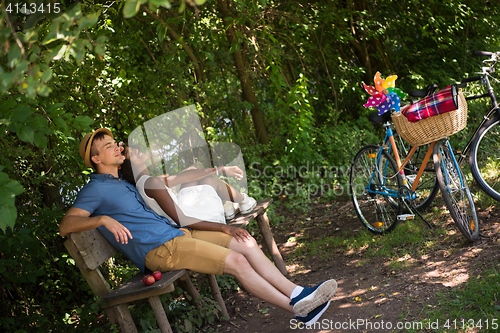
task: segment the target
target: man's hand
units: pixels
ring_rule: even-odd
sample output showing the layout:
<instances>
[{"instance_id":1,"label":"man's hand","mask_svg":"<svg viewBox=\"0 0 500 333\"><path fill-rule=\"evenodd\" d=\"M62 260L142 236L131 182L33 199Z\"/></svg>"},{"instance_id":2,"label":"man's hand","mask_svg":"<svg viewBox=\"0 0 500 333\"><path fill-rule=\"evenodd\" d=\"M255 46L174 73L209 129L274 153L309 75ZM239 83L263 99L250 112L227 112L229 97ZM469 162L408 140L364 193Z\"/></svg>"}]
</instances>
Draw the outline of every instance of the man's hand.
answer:
<instances>
[{"instance_id":1,"label":"man's hand","mask_svg":"<svg viewBox=\"0 0 500 333\"><path fill-rule=\"evenodd\" d=\"M102 220L102 225L104 226L114 235L117 242L121 242L123 244L128 244L128 238L133 239L131 232L124 226L121 223L114 219L108 216L102 216L103 222Z\"/></svg>"},{"instance_id":2,"label":"man's hand","mask_svg":"<svg viewBox=\"0 0 500 333\"><path fill-rule=\"evenodd\" d=\"M219 168L222 172L224 172L229 176L234 176L236 179L240 180L242 179L244 174L242 170L237 166L224 166Z\"/></svg>"},{"instance_id":3,"label":"man's hand","mask_svg":"<svg viewBox=\"0 0 500 333\"><path fill-rule=\"evenodd\" d=\"M243 242L251 239L251 235L249 234L247 230L240 228L232 226L227 225L223 225L222 228L222 232L223 232L234 237L238 242Z\"/></svg>"}]
</instances>

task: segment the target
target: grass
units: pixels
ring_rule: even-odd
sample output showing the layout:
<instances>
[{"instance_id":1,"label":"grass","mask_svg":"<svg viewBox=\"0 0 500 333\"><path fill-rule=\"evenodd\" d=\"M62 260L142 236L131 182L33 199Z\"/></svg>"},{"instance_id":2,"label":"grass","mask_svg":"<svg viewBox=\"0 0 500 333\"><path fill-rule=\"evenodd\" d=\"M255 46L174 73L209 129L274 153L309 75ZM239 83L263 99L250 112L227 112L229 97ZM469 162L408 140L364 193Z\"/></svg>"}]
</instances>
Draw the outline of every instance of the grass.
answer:
<instances>
[{"instance_id":1,"label":"grass","mask_svg":"<svg viewBox=\"0 0 500 333\"><path fill-rule=\"evenodd\" d=\"M318 255L324 258L328 258L332 253L341 249L348 255L361 255L366 259L373 257L384 257L391 261L390 265L394 265L402 268L408 265L400 260L400 258L419 257L430 251L434 251L440 245L439 241L446 232L444 229L436 229L430 230L425 223L418 219L412 221L401 223L393 232L382 235L376 235L368 231L363 229L354 235L343 234L326 237L319 239L312 239L307 235L300 237L295 237L289 241L296 241L296 249L292 255L296 257L305 256L313 256Z\"/></svg>"},{"instance_id":2,"label":"grass","mask_svg":"<svg viewBox=\"0 0 500 333\"><path fill-rule=\"evenodd\" d=\"M318 238L309 236L306 229L302 236L293 237L289 241L296 242L296 249L290 257L317 256L322 259L327 259L334 254L344 253L345 256L357 256L356 267L372 264L370 258L380 257L386 260L389 271L409 270L423 260L425 256L440 250L447 256L452 254L468 241L462 243L453 241L455 233L461 234L454 226L446 226L449 222L449 214L439 195L432 209L428 211L425 217L428 221L434 221L436 228L431 230L419 218L400 224L390 233L382 235L376 235L361 227L354 233L337 233L331 236ZM419 317L426 318L423 322L425 329L404 330L408 332L500 332L500 264L497 262L483 263L489 267L476 274L469 272L470 276L466 282L448 291L436 294L434 305L428 305L424 308L412 309L413 313L420 313ZM480 191L473 189L476 194L475 200L477 208L485 209L498 203ZM473 188L473 181L469 181ZM405 317L403 312L401 318Z\"/></svg>"},{"instance_id":3,"label":"grass","mask_svg":"<svg viewBox=\"0 0 500 333\"><path fill-rule=\"evenodd\" d=\"M498 287L500 284L500 263L494 263L493 266L476 276L471 276L462 288L455 288L451 291L447 293L437 293L438 304L434 306L430 306L425 310L424 317L428 318L424 323L424 327L431 327L430 324L441 323L431 332L496 332L500 331L500 290ZM419 332L411 330L407 332Z\"/></svg>"}]
</instances>

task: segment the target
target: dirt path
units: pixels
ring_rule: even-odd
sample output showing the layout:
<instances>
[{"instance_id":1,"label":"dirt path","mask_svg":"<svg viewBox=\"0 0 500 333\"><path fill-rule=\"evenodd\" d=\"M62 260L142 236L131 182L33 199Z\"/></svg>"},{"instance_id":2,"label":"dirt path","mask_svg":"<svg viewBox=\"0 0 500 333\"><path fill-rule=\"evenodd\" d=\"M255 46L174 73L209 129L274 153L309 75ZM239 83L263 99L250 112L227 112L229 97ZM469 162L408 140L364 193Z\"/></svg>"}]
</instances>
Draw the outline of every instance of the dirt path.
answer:
<instances>
[{"instance_id":1,"label":"dirt path","mask_svg":"<svg viewBox=\"0 0 500 333\"><path fill-rule=\"evenodd\" d=\"M283 209L277 213L286 217L279 227L273 229L275 238L287 264L291 279L298 284L310 286L329 278L335 278L339 284L338 291L331 305L320 321L321 325L313 329L291 329L297 323L289 313L250 296L244 292L224 294L231 320L216 325L219 332L250 332L271 333L301 331L312 332L405 332L405 329L398 330L396 325L418 325L426 319L423 310L430 305L436 304L436 293L450 288L458 288L471 276L479 274L487 264L500 259L500 208L484 210L478 210L482 224L481 239L473 244L465 242L462 236L456 230L450 219L441 227L450 229L450 236L445 237L434 252L426 253L419 258L400 258L409 261L409 269L390 270L385 260L378 258L366 260L361 253L350 253L342 249L331 249L333 254L323 259L320 255L299 257L290 255L297 249L296 243L286 241L295 235L308 235L311 240L334 234L343 235L343 231L348 231L348 237L360 230L361 225L354 213L350 201L344 200L334 206L320 203L305 216L287 216L287 211ZM423 328L420 332L429 332Z\"/></svg>"}]
</instances>

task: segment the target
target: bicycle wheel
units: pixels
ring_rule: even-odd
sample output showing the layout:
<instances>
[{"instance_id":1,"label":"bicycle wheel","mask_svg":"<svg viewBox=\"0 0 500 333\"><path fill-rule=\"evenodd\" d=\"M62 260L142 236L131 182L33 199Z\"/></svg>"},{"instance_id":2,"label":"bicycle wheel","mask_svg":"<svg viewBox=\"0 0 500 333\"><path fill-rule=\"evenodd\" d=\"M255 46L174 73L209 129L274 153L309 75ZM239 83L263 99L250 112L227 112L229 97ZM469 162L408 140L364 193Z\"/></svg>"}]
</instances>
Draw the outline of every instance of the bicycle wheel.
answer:
<instances>
[{"instance_id":1,"label":"bicycle wheel","mask_svg":"<svg viewBox=\"0 0 500 333\"><path fill-rule=\"evenodd\" d=\"M421 210L425 209L432 203L439 191L439 186L436 175L432 158L430 158L415 190L415 198L413 198L413 202L414 208ZM428 149L429 145L425 145L417 148L410 160L404 167L404 171L410 188L412 187ZM394 135L395 141L402 163L410 151L412 147L402 138L396 133Z\"/></svg>"},{"instance_id":2,"label":"bicycle wheel","mask_svg":"<svg viewBox=\"0 0 500 333\"><path fill-rule=\"evenodd\" d=\"M395 228L397 221L397 217L400 211L401 205L398 199L397 194L399 187L402 186L402 180L395 162L387 152L383 149L380 159L377 158L380 151L380 147L376 145L369 145L362 148L356 155L351 166L350 183L351 195L355 210L362 223L371 231L379 234L390 231ZM395 196L388 195L391 191Z\"/></svg>"},{"instance_id":3,"label":"bicycle wheel","mask_svg":"<svg viewBox=\"0 0 500 333\"><path fill-rule=\"evenodd\" d=\"M500 117L498 116L495 118L490 120L482 126L472 144L469 159L469 163L473 177L483 191L496 200L500 202Z\"/></svg>"},{"instance_id":4,"label":"bicycle wheel","mask_svg":"<svg viewBox=\"0 0 500 333\"><path fill-rule=\"evenodd\" d=\"M435 166L437 179L441 188L441 192L452 217L455 223L466 239L473 241L477 240L479 235L479 223L476 212L475 206L466 181L449 145L448 141L440 141L435 143L433 158Z\"/></svg>"}]
</instances>

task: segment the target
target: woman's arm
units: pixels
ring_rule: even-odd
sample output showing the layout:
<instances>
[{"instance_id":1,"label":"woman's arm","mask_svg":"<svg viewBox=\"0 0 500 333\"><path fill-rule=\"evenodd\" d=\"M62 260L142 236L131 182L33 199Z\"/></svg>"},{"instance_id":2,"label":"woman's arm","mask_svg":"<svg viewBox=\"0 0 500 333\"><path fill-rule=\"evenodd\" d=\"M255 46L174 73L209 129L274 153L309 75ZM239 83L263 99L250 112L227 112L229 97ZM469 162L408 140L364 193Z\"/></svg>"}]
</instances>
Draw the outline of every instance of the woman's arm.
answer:
<instances>
[{"instance_id":1,"label":"woman's arm","mask_svg":"<svg viewBox=\"0 0 500 333\"><path fill-rule=\"evenodd\" d=\"M232 236L239 242L241 241L245 241L251 238L250 234L244 229L239 228L220 223L204 221L184 215L182 211L175 203L166 189L163 181L155 177L150 177L145 184L145 194L154 199L159 204L160 208L178 224L182 226L188 226L193 229L197 230L216 231L223 232Z\"/></svg>"},{"instance_id":2,"label":"woman's arm","mask_svg":"<svg viewBox=\"0 0 500 333\"><path fill-rule=\"evenodd\" d=\"M233 176L239 179L243 179L243 171L239 167L235 166L224 166L216 168L195 169L189 170L185 170L176 175L170 176L165 176L161 178L165 181L165 185L169 187L173 187L179 184L186 183L194 180L198 180L215 174L219 174L225 173L229 176Z\"/></svg>"},{"instance_id":3,"label":"woman's arm","mask_svg":"<svg viewBox=\"0 0 500 333\"><path fill-rule=\"evenodd\" d=\"M249 240L251 237L247 230L240 228L221 223L212 222L204 221L199 222L189 225L189 227L196 230L217 231L223 232L234 237L238 242Z\"/></svg>"}]
</instances>

